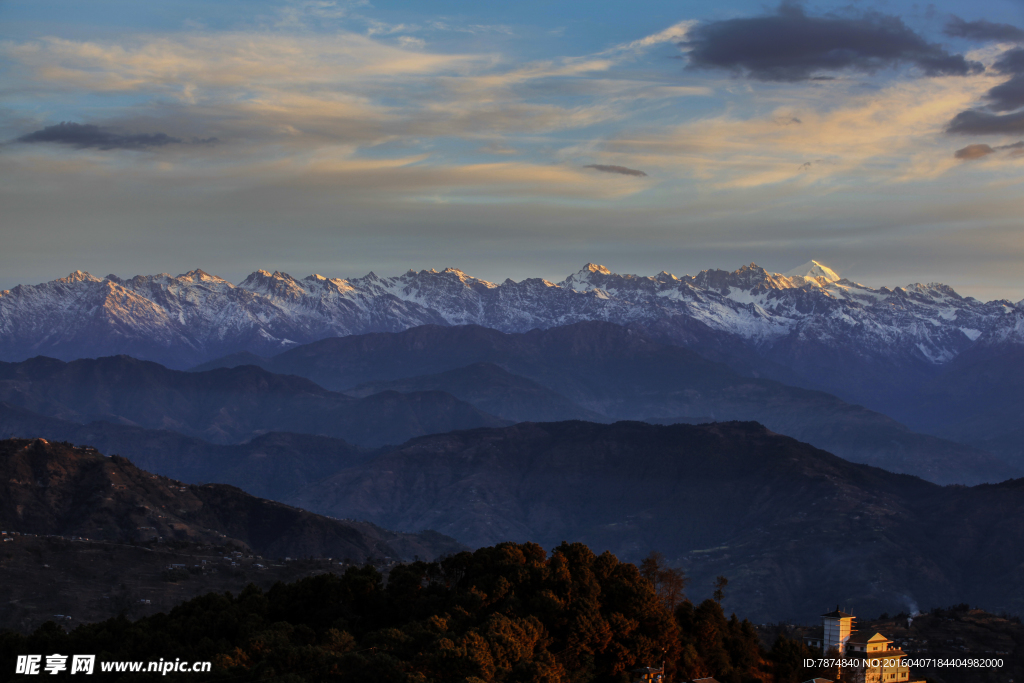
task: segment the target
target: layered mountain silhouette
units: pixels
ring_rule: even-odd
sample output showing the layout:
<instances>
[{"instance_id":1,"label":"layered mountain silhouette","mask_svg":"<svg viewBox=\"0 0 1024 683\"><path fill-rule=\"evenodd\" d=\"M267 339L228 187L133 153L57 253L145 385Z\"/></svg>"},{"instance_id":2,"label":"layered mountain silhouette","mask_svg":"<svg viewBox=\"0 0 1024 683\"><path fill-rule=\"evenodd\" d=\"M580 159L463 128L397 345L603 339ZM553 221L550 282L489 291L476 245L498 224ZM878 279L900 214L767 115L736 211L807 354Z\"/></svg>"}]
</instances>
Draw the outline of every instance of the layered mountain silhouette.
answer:
<instances>
[{"instance_id":1,"label":"layered mountain silhouette","mask_svg":"<svg viewBox=\"0 0 1024 683\"><path fill-rule=\"evenodd\" d=\"M158 429L168 429L216 443L238 443L270 431L285 431L339 437L357 444L374 445L403 442L412 436L467 428L508 424L442 392L401 393L390 391L359 399L328 391L304 378L276 375L252 365L197 373L170 370L156 363L118 356L65 362L42 357L14 364L0 364L0 400L36 413L81 423L99 420Z\"/></svg>"},{"instance_id":2,"label":"layered mountain silhouette","mask_svg":"<svg viewBox=\"0 0 1024 683\"><path fill-rule=\"evenodd\" d=\"M240 445L215 445L171 432L102 422L83 425L34 415L20 408L0 405L0 434L35 431L129 455L135 462L101 455L91 449L24 439L4 442L12 457L5 461L2 525L30 532L142 541L151 535L223 543L230 537L268 555L425 557L457 546L435 535L434 529L470 547L528 538L548 546L575 539L635 562L656 549L690 573L694 595L702 598L717 575L730 578L730 595L759 619L810 619L826 599L838 599L866 613L967 602L1003 609L1024 608L1023 546L1024 479L974 487L945 487L844 460L749 422L659 426L638 422L598 424L581 421L523 424L418 437L400 446L371 451L325 437L273 433ZM181 482L226 481L331 518L365 519L368 525L345 522L380 540L334 546L334 521L259 499L227 485L188 485ZM136 469L139 464L176 478L167 479ZM381 527L416 536L388 535Z\"/></svg>"},{"instance_id":3,"label":"layered mountain silhouette","mask_svg":"<svg viewBox=\"0 0 1024 683\"><path fill-rule=\"evenodd\" d=\"M77 444L88 444L103 453L123 456L142 469L189 483L221 483L233 485L261 498L283 500L299 489L367 459L377 451L353 445L340 439L304 434L274 432L259 436L243 444L214 444L175 432L100 421L82 424L40 415L0 401L0 438L33 438L44 434L50 441L65 441Z\"/></svg>"},{"instance_id":4,"label":"layered mountain silhouette","mask_svg":"<svg viewBox=\"0 0 1024 683\"><path fill-rule=\"evenodd\" d=\"M978 301L939 283L873 288L845 278L814 260L781 275L750 264L731 271L711 269L679 277L663 271L653 276L614 273L591 263L557 283L536 278L491 283L455 269L410 271L394 277L330 278L315 274L299 279L282 272L256 271L237 285L197 269L183 274L99 278L80 271L52 282L0 291L0 359L14 362L45 354L65 360L125 354L182 369L232 353L248 357L247 364L328 337L399 331L428 324L447 326L474 324L514 334L592 320L622 323L664 343L689 348L746 376L769 378L831 394L888 415L918 431L975 444L1013 432L988 419L993 410L1007 409L1018 420L1024 410L1023 400L999 401L989 398L980 379L972 383L958 359L976 350L1006 349L1006 370L1021 368L1014 356L1024 345L1024 302ZM942 403L936 411L932 398L953 397L980 385L979 400Z\"/></svg>"},{"instance_id":5,"label":"layered mountain silhouette","mask_svg":"<svg viewBox=\"0 0 1024 683\"><path fill-rule=\"evenodd\" d=\"M384 557L434 556L459 550L459 544L436 533L396 534L367 523L334 520L250 495L234 487L217 484L193 486L141 470L122 457L106 457L94 449L39 439L13 439L0 442L0 525L4 530L39 535L55 535L130 543L161 539L246 547L269 557L347 557L358 562L371 556Z\"/></svg>"},{"instance_id":6,"label":"layered mountain silhouette","mask_svg":"<svg viewBox=\"0 0 1024 683\"><path fill-rule=\"evenodd\" d=\"M609 419L600 413L585 409L544 385L521 376L510 373L494 363L477 363L432 375L424 375L389 381L365 382L346 392L353 396L367 396L384 391L412 392L443 391L469 403L488 413L517 422L534 421L558 421L576 419L601 422Z\"/></svg>"},{"instance_id":7,"label":"layered mountain silhouette","mask_svg":"<svg viewBox=\"0 0 1024 683\"><path fill-rule=\"evenodd\" d=\"M938 483L973 483L1001 481L1018 475L1020 471L980 449L915 432L884 415L841 400L829 394L742 375L691 350L655 342L642 332L610 323L586 322L555 328L512 334L477 326L424 326L397 333L383 333L324 339L261 361L261 366L276 373L301 376L338 391L359 387L356 393L380 388L433 389L449 392L507 419L521 414L493 399L494 395L512 396L510 374L519 377L517 388L539 385L575 406L578 414L602 415L604 421L627 419L666 423L720 420L755 420L776 431L810 443L849 460L916 475ZM557 410L568 409L563 401Z\"/></svg>"},{"instance_id":8,"label":"layered mountain silhouette","mask_svg":"<svg viewBox=\"0 0 1024 683\"><path fill-rule=\"evenodd\" d=\"M839 600L859 614L966 602L1016 612L1024 607L1024 480L974 487L940 487L916 478L849 462L751 423L657 426L636 422L602 425L576 421L484 429L421 437L307 488L292 503L334 516L360 516L402 531L434 528L474 547L506 540L533 540L548 547L575 539L635 561L656 549L688 571L694 596L707 596L717 575L728 577L730 594L754 619L813 618L829 600Z\"/></svg>"}]
</instances>

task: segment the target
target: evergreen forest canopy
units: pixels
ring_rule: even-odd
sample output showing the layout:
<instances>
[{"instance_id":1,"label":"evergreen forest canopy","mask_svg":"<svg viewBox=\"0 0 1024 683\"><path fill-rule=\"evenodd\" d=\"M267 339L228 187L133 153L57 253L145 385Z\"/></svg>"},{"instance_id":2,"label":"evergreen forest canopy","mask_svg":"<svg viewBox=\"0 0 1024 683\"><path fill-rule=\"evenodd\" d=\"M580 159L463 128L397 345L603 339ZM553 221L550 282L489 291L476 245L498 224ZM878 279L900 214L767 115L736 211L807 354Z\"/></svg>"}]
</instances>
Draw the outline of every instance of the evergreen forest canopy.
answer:
<instances>
[{"instance_id":1,"label":"evergreen forest canopy","mask_svg":"<svg viewBox=\"0 0 1024 683\"><path fill-rule=\"evenodd\" d=\"M809 678L800 661L811 654L802 644L781 637L766 651L749 621L726 617L719 603L728 582L720 576L713 598L694 606L684 595L685 578L654 553L639 568L605 552L597 556L582 543L563 543L549 555L536 543L505 543L427 563L422 561L393 567L386 579L374 566L350 567L343 575L325 574L287 584L280 583L265 592L251 584L238 595L212 593L190 600L170 611L132 622L123 617L79 627L68 633L52 621L27 636L11 631L0 633L0 680L14 680L16 654L95 653L98 661L210 660L215 667L204 681L302 681L443 683L627 682L634 668L665 664L671 682L713 675L721 683L769 682L794 683ZM121 674L120 680L150 680L153 674ZM170 674L165 680L197 680L195 674Z\"/></svg>"}]
</instances>

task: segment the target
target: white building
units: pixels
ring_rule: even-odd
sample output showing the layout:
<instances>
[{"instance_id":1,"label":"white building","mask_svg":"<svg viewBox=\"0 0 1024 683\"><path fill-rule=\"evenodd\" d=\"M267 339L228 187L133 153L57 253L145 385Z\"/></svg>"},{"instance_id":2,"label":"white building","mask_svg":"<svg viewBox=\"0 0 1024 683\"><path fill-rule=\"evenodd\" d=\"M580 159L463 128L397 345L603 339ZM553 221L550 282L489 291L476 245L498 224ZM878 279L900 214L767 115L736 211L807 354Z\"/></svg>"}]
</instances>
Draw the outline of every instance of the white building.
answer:
<instances>
[{"instance_id":1,"label":"white building","mask_svg":"<svg viewBox=\"0 0 1024 683\"><path fill-rule=\"evenodd\" d=\"M846 652L846 645L854 630L855 616L841 611L837 605L836 610L822 615L822 631L820 635L816 634L804 639L807 645L821 649L825 655L834 650L840 656Z\"/></svg>"}]
</instances>

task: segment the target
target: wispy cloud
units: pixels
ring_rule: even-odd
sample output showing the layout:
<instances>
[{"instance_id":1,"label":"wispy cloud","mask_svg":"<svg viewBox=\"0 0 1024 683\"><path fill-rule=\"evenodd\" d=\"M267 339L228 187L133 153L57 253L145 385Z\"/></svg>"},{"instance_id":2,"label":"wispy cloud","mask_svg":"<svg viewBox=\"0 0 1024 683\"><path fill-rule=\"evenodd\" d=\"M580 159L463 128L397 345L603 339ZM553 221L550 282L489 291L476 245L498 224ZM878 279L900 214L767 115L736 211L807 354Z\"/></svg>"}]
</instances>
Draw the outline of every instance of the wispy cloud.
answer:
<instances>
[{"instance_id":1,"label":"wispy cloud","mask_svg":"<svg viewBox=\"0 0 1024 683\"><path fill-rule=\"evenodd\" d=\"M402 48L409 49L422 50L426 45L426 41L420 38L412 36L399 36L397 39L399 44Z\"/></svg>"},{"instance_id":2,"label":"wispy cloud","mask_svg":"<svg viewBox=\"0 0 1024 683\"><path fill-rule=\"evenodd\" d=\"M391 24L377 20L367 19L368 27L366 31L366 35L373 36L379 35L384 36L418 31L422 29L420 25L402 23L396 24Z\"/></svg>"},{"instance_id":3,"label":"wispy cloud","mask_svg":"<svg viewBox=\"0 0 1024 683\"><path fill-rule=\"evenodd\" d=\"M423 31L456 29L441 21L399 24L369 23L368 35L341 28L317 33L288 31L138 35L114 41L80 41L50 38L0 45L14 78L43 96L75 98L103 93L132 97L132 105L89 121L90 130L29 128L21 137L105 150L171 147L180 141L218 139L224 144L188 149L221 169L238 164L228 177L253 178L275 173L308 179L331 168L323 159L354 169L361 155L404 159L358 170L386 186L389 173L403 178L395 187L444 195L444 186L421 179L433 168L456 195L466 188L529 188L545 196L562 191L573 196L619 182L616 197L654 186L620 176L706 183L719 187L747 187L790 180L806 183L862 176L869 171L891 179L939 175L954 163L947 148L929 143L949 120L991 89L991 80L975 74L972 59L937 51L900 23L875 14L846 19L812 17L786 5L775 14L748 20L758 22L781 20L795 33L823 27L864 48L838 66L866 70L886 55L940 71L948 66L953 74L926 79L896 78L877 90L860 90L846 80L809 86L801 80L823 64L814 45L800 45L776 74L788 75L772 92L773 111L741 115L729 99L744 96L731 79L679 70L675 63L659 77L630 71L648 47L686 41L696 62L717 51L755 76L774 66L739 60L735 38L750 28L744 23L681 21L648 36L594 53L521 62L488 52L441 53L428 50ZM477 157L437 153L446 138L471 141L468 148L482 154L519 154L520 165L479 166ZM724 113L693 118L682 111L673 123L666 104L690 97L717 97L726 104ZM340 17L360 3L307 2L290 5L304 16ZM887 47L868 47L870 37L891 39ZM641 112L650 112L656 123L636 124ZM481 179L454 169L472 167ZM553 179L547 188L537 178Z\"/></svg>"},{"instance_id":4,"label":"wispy cloud","mask_svg":"<svg viewBox=\"0 0 1024 683\"><path fill-rule=\"evenodd\" d=\"M983 93L988 81L980 76L971 78L948 77L898 82L876 92L852 94L856 89L838 82L816 89L814 99L794 92L792 102L765 116L741 118L729 113L660 130L639 130L614 136L600 147L607 163L635 164L645 168L661 168L667 174L680 175L721 187L748 187L794 180L804 183L834 181L838 178L887 181L934 177L948 170L954 163L940 141L947 118Z\"/></svg>"},{"instance_id":5,"label":"wispy cloud","mask_svg":"<svg viewBox=\"0 0 1024 683\"><path fill-rule=\"evenodd\" d=\"M488 154L509 155L514 155L520 153L515 148L500 144L501 143L492 143L478 149L478 151Z\"/></svg>"},{"instance_id":6,"label":"wispy cloud","mask_svg":"<svg viewBox=\"0 0 1024 683\"><path fill-rule=\"evenodd\" d=\"M291 27L300 26L327 21L338 21L350 16L354 9L366 7L370 4L368 0L290 0L279 7L277 25L281 27Z\"/></svg>"},{"instance_id":7,"label":"wispy cloud","mask_svg":"<svg viewBox=\"0 0 1024 683\"><path fill-rule=\"evenodd\" d=\"M618 49L631 49L646 48L655 45L670 42L677 42L686 39L688 33L699 23L695 20L686 20L675 24L661 31L618 47Z\"/></svg>"}]
</instances>

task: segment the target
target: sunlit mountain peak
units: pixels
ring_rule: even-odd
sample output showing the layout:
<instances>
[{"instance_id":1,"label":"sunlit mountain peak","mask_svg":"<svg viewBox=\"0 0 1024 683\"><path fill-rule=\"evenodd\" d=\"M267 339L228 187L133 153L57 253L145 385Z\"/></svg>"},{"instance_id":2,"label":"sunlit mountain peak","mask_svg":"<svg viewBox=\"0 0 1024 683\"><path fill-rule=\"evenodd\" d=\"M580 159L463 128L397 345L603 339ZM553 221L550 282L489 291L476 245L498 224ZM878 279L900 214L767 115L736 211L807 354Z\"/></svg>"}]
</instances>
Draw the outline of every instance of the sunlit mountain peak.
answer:
<instances>
[{"instance_id":1,"label":"sunlit mountain peak","mask_svg":"<svg viewBox=\"0 0 1024 683\"><path fill-rule=\"evenodd\" d=\"M796 276L813 278L822 277L831 282L839 281L841 278L835 271L815 260L811 260L783 274L791 278Z\"/></svg>"}]
</instances>

